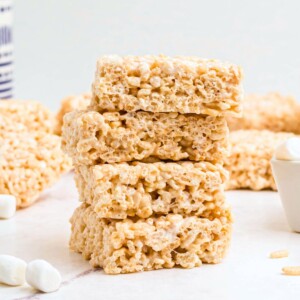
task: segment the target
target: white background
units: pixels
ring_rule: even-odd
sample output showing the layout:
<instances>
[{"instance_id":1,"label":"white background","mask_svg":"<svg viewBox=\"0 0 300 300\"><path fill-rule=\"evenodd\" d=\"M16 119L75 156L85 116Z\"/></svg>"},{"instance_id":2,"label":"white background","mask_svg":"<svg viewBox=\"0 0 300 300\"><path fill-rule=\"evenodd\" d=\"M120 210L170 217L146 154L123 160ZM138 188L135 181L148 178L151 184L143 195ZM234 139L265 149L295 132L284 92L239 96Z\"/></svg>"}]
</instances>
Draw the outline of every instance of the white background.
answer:
<instances>
[{"instance_id":1,"label":"white background","mask_svg":"<svg viewBox=\"0 0 300 300\"><path fill-rule=\"evenodd\" d=\"M104 54L145 54L190 55L227 60L242 65L245 73L245 92L263 93L274 90L300 98L300 0L254 0L250 1L236 0L229 1L197 0L156 0L152 1L140 0L43 0L15 0L15 30L16 84L15 95L19 98L32 98L43 102L53 109L57 109L61 98L67 95L89 90L93 77L97 57Z\"/></svg>"}]
</instances>

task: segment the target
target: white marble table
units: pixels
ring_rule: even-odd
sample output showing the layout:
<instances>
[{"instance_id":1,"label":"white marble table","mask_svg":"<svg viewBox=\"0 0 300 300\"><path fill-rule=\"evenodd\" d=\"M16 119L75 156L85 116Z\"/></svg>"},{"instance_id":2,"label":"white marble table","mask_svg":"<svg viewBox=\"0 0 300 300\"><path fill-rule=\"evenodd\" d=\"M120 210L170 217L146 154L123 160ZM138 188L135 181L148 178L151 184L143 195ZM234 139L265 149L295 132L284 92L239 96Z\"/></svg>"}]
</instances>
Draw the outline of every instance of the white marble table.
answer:
<instances>
[{"instance_id":1,"label":"white marble table","mask_svg":"<svg viewBox=\"0 0 300 300\"><path fill-rule=\"evenodd\" d=\"M92 270L87 262L83 260L79 254L68 252L68 242L70 227L68 221L74 209L78 204L76 191L72 178L72 174L68 174L52 188L45 192L41 200L32 207L18 212L14 218L9 220L0 220L0 253L14 255L22 258L27 261L39 258L46 259L59 269L64 281L59 291L49 294L43 294L37 293L28 286L18 287L8 287L0 284L0 300L13 299L102 299L137 299L141 300L154 299L174 300L179 299L231 299L300 299L300 277L281 276L281 267L288 265L300 265L300 235L289 231L277 192L256 192L242 191L228 192L228 201L232 204L235 220L232 244L229 254L222 264L216 265L205 265L199 268L188 270L174 269L115 276L106 275L100 270ZM287 248L291 253L288 258L274 260L267 258L270 251Z\"/></svg>"}]
</instances>

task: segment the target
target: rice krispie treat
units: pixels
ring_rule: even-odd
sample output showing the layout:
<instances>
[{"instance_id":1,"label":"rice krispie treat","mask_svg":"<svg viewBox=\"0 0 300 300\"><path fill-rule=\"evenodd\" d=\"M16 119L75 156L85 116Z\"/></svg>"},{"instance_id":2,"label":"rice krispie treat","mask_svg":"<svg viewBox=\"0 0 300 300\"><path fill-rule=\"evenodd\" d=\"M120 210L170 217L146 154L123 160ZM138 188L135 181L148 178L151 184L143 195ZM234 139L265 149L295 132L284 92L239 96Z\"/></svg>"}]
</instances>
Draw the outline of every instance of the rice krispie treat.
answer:
<instances>
[{"instance_id":1,"label":"rice krispie treat","mask_svg":"<svg viewBox=\"0 0 300 300\"><path fill-rule=\"evenodd\" d=\"M241 87L242 73L241 69L235 65L214 60L203 59L192 57L142 56L127 56L123 57L110 55L102 57L98 60L93 88L93 96L91 104L93 109L100 112L107 111L125 111L130 112L140 110L154 112L165 112L192 113L212 115L219 115L225 112L240 113L242 93Z\"/></svg>"},{"instance_id":2,"label":"rice krispie treat","mask_svg":"<svg viewBox=\"0 0 300 300\"><path fill-rule=\"evenodd\" d=\"M294 98L289 96L283 96L278 93L270 93L262 96L251 94L245 97L243 113L243 117L241 118L228 117L227 119L230 130L248 129L267 130L278 132L292 132L300 135L300 104L296 102Z\"/></svg>"},{"instance_id":3,"label":"rice krispie treat","mask_svg":"<svg viewBox=\"0 0 300 300\"><path fill-rule=\"evenodd\" d=\"M118 112L111 113L107 112L102 114L94 111L78 111L67 114L64 119L63 136L62 146L66 153L71 156L75 164L84 164L91 165L106 162L110 163L131 161L136 160L142 161L157 160L171 160L175 161L187 159L197 161L203 160L208 161L222 163L225 158L228 154L228 128L224 117L217 117L197 115L195 114L183 115L176 113L160 113L138 112L126 113L122 114Z\"/></svg>"},{"instance_id":4,"label":"rice krispie treat","mask_svg":"<svg viewBox=\"0 0 300 300\"><path fill-rule=\"evenodd\" d=\"M229 172L229 179L226 184L226 189L251 189L255 190L270 189L276 190L276 187L271 168L270 161L277 146L289 138L295 136L293 133L283 133L285 132L278 133L265 130L261 131L257 130L239 130L230 133L231 154L225 163L225 167Z\"/></svg>"},{"instance_id":5,"label":"rice krispie treat","mask_svg":"<svg viewBox=\"0 0 300 300\"><path fill-rule=\"evenodd\" d=\"M91 93L85 93L83 94L74 96L74 95L64 98L61 103L61 107L59 111L56 116L56 122L55 133L60 136L62 132L63 120L64 115L72 111L77 110L85 110L89 105L91 101L92 96Z\"/></svg>"},{"instance_id":6,"label":"rice krispie treat","mask_svg":"<svg viewBox=\"0 0 300 300\"><path fill-rule=\"evenodd\" d=\"M90 260L90 264L94 267L102 267L106 273L113 274L137 272L179 266L185 268L199 267L202 263L219 263L225 255L230 241L231 233L231 218L229 210L224 210L221 217L214 219L199 218L194 216L188 217L176 214L170 214L166 216L143 219L128 219L122 220L100 219L90 206L84 202L75 212L71 219L72 231L70 242L71 249L82 254L85 259Z\"/></svg>"},{"instance_id":7,"label":"rice krispie treat","mask_svg":"<svg viewBox=\"0 0 300 300\"><path fill-rule=\"evenodd\" d=\"M52 133L54 131L55 119L54 114L40 103L35 101L27 101L17 100L1 101L0 99L0 116L9 118L13 122L22 124L30 131L40 131L48 133Z\"/></svg>"},{"instance_id":8,"label":"rice krispie treat","mask_svg":"<svg viewBox=\"0 0 300 300\"><path fill-rule=\"evenodd\" d=\"M189 162L168 163L164 162L148 163L136 162L132 163L107 164L91 166L75 166L75 179L81 200L91 204L94 210L99 217L106 218L123 219L130 216L137 216L141 218L147 218L154 214L161 214L176 213L194 215L205 217L217 217L224 204L223 182L227 180L227 173L222 166L204 162L195 163Z\"/></svg>"},{"instance_id":9,"label":"rice krispie treat","mask_svg":"<svg viewBox=\"0 0 300 300\"><path fill-rule=\"evenodd\" d=\"M61 174L71 169L71 160L64 154L60 148L60 138L55 135L42 132L28 132L22 124L15 123L16 131L9 131L1 130L1 119L4 126L2 117L0 120L0 194L10 194L15 196L17 200L17 207L20 208L28 206L35 202L43 190L51 185L59 178Z\"/></svg>"}]
</instances>

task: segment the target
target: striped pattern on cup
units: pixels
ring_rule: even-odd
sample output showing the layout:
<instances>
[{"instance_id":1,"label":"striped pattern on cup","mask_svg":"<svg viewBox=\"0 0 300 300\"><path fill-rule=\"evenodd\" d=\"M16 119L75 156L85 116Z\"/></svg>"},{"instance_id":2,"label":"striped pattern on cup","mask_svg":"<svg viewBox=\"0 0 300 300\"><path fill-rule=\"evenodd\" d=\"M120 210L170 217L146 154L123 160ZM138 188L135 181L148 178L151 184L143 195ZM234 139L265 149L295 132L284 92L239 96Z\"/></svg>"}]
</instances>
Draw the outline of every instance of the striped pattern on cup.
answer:
<instances>
[{"instance_id":1,"label":"striped pattern on cup","mask_svg":"<svg viewBox=\"0 0 300 300\"><path fill-rule=\"evenodd\" d=\"M13 50L12 27L12 0L0 0L0 99L9 99L13 97Z\"/></svg>"}]
</instances>

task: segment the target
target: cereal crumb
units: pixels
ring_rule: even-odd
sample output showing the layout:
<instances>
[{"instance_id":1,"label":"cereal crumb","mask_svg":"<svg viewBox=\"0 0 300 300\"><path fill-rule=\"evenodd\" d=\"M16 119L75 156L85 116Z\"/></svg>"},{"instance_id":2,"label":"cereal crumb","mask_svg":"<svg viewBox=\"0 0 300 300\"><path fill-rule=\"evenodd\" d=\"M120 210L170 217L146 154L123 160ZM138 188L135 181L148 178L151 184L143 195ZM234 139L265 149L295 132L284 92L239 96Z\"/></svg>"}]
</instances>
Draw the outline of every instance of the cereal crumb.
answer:
<instances>
[{"instance_id":1,"label":"cereal crumb","mask_svg":"<svg viewBox=\"0 0 300 300\"><path fill-rule=\"evenodd\" d=\"M289 253L288 250L279 250L277 251L271 252L269 257L273 259L279 258L283 258L288 257Z\"/></svg>"},{"instance_id":2,"label":"cereal crumb","mask_svg":"<svg viewBox=\"0 0 300 300\"><path fill-rule=\"evenodd\" d=\"M288 267L283 267L282 270L283 274L286 275L296 276L300 276L300 266L286 266Z\"/></svg>"}]
</instances>

